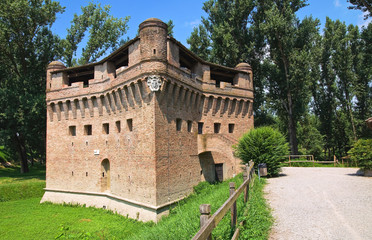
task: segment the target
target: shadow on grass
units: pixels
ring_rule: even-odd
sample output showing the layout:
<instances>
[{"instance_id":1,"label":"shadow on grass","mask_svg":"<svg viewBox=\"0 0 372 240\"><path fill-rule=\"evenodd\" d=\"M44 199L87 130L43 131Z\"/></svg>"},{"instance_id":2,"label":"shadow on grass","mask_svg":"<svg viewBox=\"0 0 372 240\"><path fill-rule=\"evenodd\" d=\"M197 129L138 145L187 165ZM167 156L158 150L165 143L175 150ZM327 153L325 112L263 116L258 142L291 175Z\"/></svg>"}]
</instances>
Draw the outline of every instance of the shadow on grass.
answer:
<instances>
[{"instance_id":1,"label":"shadow on grass","mask_svg":"<svg viewBox=\"0 0 372 240\"><path fill-rule=\"evenodd\" d=\"M13 180L14 181L19 181L32 179L45 180L45 175L46 173L45 166L37 165L39 166L34 166L30 167L30 171L27 173L21 173L20 171L20 167L12 167L4 168L0 169L0 180L3 178L9 178Z\"/></svg>"}]
</instances>

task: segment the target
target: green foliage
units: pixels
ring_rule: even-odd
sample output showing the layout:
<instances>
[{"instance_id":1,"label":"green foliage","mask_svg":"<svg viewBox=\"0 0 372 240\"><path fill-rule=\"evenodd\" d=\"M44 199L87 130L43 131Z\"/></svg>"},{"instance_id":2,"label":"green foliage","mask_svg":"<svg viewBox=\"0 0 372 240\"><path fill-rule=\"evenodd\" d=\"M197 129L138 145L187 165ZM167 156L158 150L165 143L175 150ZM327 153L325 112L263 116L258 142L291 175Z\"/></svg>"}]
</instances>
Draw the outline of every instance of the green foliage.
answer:
<instances>
[{"instance_id":1,"label":"green foliage","mask_svg":"<svg viewBox=\"0 0 372 240\"><path fill-rule=\"evenodd\" d=\"M174 34L173 30L174 26L175 26L172 20L170 20L166 23L168 28L167 31L168 35L172 37L173 37L173 32Z\"/></svg>"},{"instance_id":2,"label":"green foliage","mask_svg":"<svg viewBox=\"0 0 372 240\"><path fill-rule=\"evenodd\" d=\"M10 159L9 155L4 148L4 146L0 146L0 162L8 162Z\"/></svg>"},{"instance_id":3,"label":"green foliage","mask_svg":"<svg viewBox=\"0 0 372 240\"><path fill-rule=\"evenodd\" d=\"M299 144L299 153L303 155L313 155L315 159L319 160L323 159L323 144L324 142L323 137L318 130L318 125L319 125L315 116L314 115L312 116L308 116L303 119L299 122L297 127Z\"/></svg>"},{"instance_id":4,"label":"green foliage","mask_svg":"<svg viewBox=\"0 0 372 240\"><path fill-rule=\"evenodd\" d=\"M57 13L61 13L65 10L56 1L42 0L26 1L28 0L2 0L0 4L0 107L0 145L4 145L6 150L10 153L12 159L18 159L18 152L19 147L15 138L17 132L20 134L25 141L19 145L26 149L32 149L33 157L43 158L45 150L45 117L46 113L45 108L45 70L47 65L56 55L59 41L58 37L53 34L50 29L56 18Z\"/></svg>"},{"instance_id":5,"label":"green foliage","mask_svg":"<svg viewBox=\"0 0 372 240\"><path fill-rule=\"evenodd\" d=\"M187 40L187 42L190 46L190 50L203 59L207 61L210 61L211 47L211 43L210 38L206 29L203 25L199 25L198 27L194 27L193 31L190 36Z\"/></svg>"},{"instance_id":6,"label":"green foliage","mask_svg":"<svg viewBox=\"0 0 372 240\"><path fill-rule=\"evenodd\" d=\"M269 207L266 201L264 194L264 186L267 184L266 179L262 179L259 181L256 180L250 193L250 197L248 207L246 210L246 216L243 217L245 224L241 227L241 231L239 239L268 239L271 227L274 221Z\"/></svg>"},{"instance_id":7,"label":"green foliage","mask_svg":"<svg viewBox=\"0 0 372 240\"><path fill-rule=\"evenodd\" d=\"M280 163L286 159L285 156L289 154L288 148L288 144L283 136L280 132L269 127L262 127L253 129L246 133L239 139L239 143L235 146L236 154L244 163L248 163L251 159L255 162L255 166L261 163L266 163L267 165L268 176L270 177L278 175L280 170Z\"/></svg>"},{"instance_id":8,"label":"green foliage","mask_svg":"<svg viewBox=\"0 0 372 240\"><path fill-rule=\"evenodd\" d=\"M70 27L67 31L67 37L61 41L63 51L62 52L63 60L67 66L81 65L96 61L96 60L102 56L110 49L114 49L118 47L119 39L127 32L127 22L129 21L129 17L121 18L116 18L110 15L110 7L108 4L101 8L101 4L96 4L91 2L86 6L81 8L83 14L79 15L75 14ZM82 42L87 32L89 32L89 36L85 47L82 48L82 56L78 59L74 58L80 43Z\"/></svg>"},{"instance_id":9,"label":"green foliage","mask_svg":"<svg viewBox=\"0 0 372 240\"><path fill-rule=\"evenodd\" d=\"M354 145L352 149L348 151L348 153L351 157L352 162L357 162L359 167L363 169L367 169L371 170L372 168L372 139L359 139Z\"/></svg>"},{"instance_id":10,"label":"green foliage","mask_svg":"<svg viewBox=\"0 0 372 240\"><path fill-rule=\"evenodd\" d=\"M352 5L347 8L355 10L360 10L365 13L364 19L366 20L367 19L370 17L372 17L372 6L370 1L362 0L348 0L348 2Z\"/></svg>"},{"instance_id":11,"label":"green foliage","mask_svg":"<svg viewBox=\"0 0 372 240\"><path fill-rule=\"evenodd\" d=\"M28 160L45 159L45 133L46 119L45 90L45 71L48 64L55 59L62 59L69 66L79 63L84 64L96 60L109 50L114 49L118 46L120 37L126 33L128 18L115 18L109 15L110 7L92 3L82 8L82 14L74 16L71 27L67 31L66 39L62 39L51 32L51 26L55 22L57 15L64 12L64 8L57 1L45 0L2 0L0 4L0 115L0 146L4 146L11 159L17 160L22 156L21 160L26 164L26 154ZM82 42L86 42L81 59L75 59L76 50ZM21 142L16 138L18 132ZM85 37L88 32L89 36Z\"/></svg>"}]
</instances>

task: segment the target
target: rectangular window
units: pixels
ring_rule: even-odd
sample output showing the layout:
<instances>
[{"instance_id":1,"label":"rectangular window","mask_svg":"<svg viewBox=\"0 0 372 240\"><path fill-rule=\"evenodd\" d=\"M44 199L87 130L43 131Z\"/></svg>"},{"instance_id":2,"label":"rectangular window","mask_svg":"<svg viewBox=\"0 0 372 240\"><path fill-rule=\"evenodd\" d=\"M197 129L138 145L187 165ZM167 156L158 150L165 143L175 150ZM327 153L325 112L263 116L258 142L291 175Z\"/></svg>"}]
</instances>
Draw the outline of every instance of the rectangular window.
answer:
<instances>
[{"instance_id":1,"label":"rectangular window","mask_svg":"<svg viewBox=\"0 0 372 240\"><path fill-rule=\"evenodd\" d=\"M131 119L127 119L127 123L128 131L132 131L133 129L133 120Z\"/></svg>"},{"instance_id":2,"label":"rectangular window","mask_svg":"<svg viewBox=\"0 0 372 240\"><path fill-rule=\"evenodd\" d=\"M92 135L92 125L85 125L84 128L84 134L87 135Z\"/></svg>"},{"instance_id":3,"label":"rectangular window","mask_svg":"<svg viewBox=\"0 0 372 240\"><path fill-rule=\"evenodd\" d=\"M176 119L176 129L177 131L181 131L182 124L182 120L180 119Z\"/></svg>"},{"instance_id":4,"label":"rectangular window","mask_svg":"<svg viewBox=\"0 0 372 240\"><path fill-rule=\"evenodd\" d=\"M104 123L103 126L103 133L105 134L109 134L109 124L108 123Z\"/></svg>"},{"instance_id":5,"label":"rectangular window","mask_svg":"<svg viewBox=\"0 0 372 240\"><path fill-rule=\"evenodd\" d=\"M76 126L69 126L69 135L72 136L76 136Z\"/></svg>"},{"instance_id":6,"label":"rectangular window","mask_svg":"<svg viewBox=\"0 0 372 240\"><path fill-rule=\"evenodd\" d=\"M229 133L233 133L234 131L235 124L229 124L228 127Z\"/></svg>"},{"instance_id":7,"label":"rectangular window","mask_svg":"<svg viewBox=\"0 0 372 240\"><path fill-rule=\"evenodd\" d=\"M198 122L198 134L203 134L203 124L205 123L201 122Z\"/></svg>"},{"instance_id":8,"label":"rectangular window","mask_svg":"<svg viewBox=\"0 0 372 240\"><path fill-rule=\"evenodd\" d=\"M116 128L118 133L122 132L121 131L121 122L120 121L116 121Z\"/></svg>"},{"instance_id":9,"label":"rectangular window","mask_svg":"<svg viewBox=\"0 0 372 240\"><path fill-rule=\"evenodd\" d=\"M188 132L192 132L192 121L187 121L187 128Z\"/></svg>"},{"instance_id":10,"label":"rectangular window","mask_svg":"<svg viewBox=\"0 0 372 240\"><path fill-rule=\"evenodd\" d=\"M221 124L219 123L214 123L214 133L219 133L220 132L220 128Z\"/></svg>"}]
</instances>

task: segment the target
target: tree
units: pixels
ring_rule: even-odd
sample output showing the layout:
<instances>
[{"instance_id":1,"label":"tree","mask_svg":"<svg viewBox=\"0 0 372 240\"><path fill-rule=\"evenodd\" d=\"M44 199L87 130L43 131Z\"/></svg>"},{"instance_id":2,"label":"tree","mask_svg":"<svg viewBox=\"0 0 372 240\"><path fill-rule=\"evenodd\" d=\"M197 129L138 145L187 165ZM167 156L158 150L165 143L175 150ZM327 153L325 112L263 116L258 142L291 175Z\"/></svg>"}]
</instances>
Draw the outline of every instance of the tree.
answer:
<instances>
[{"instance_id":1,"label":"tree","mask_svg":"<svg viewBox=\"0 0 372 240\"><path fill-rule=\"evenodd\" d=\"M173 30L174 26L175 26L172 20L170 20L166 23L168 27L167 31L169 36L173 37L173 32L174 34Z\"/></svg>"},{"instance_id":2,"label":"tree","mask_svg":"<svg viewBox=\"0 0 372 240\"><path fill-rule=\"evenodd\" d=\"M0 88L0 135L6 148L11 149L12 157L16 157L17 153L22 163L21 172L27 172L27 153L31 152L38 156L42 156L44 151L45 141L45 105L45 70L47 65L55 56L55 50L58 46L58 37L51 32L50 28L56 18L56 14L64 12L64 8L60 6L58 2L47 0L36 0L32 1L22 0L2 0L0 4L0 73L1 77ZM26 149L33 149L30 151L26 152Z\"/></svg>"},{"instance_id":3,"label":"tree","mask_svg":"<svg viewBox=\"0 0 372 240\"><path fill-rule=\"evenodd\" d=\"M367 18L372 17L372 5L370 0L347 0L353 5L348 7L350 9L356 10L360 10L366 13L365 18L365 19L369 19Z\"/></svg>"},{"instance_id":4,"label":"tree","mask_svg":"<svg viewBox=\"0 0 372 240\"><path fill-rule=\"evenodd\" d=\"M187 40L187 42L190 46L190 50L203 59L207 61L210 61L211 55L211 41L208 33L206 29L201 23L198 27L194 27L193 31L190 36Z\"/></svg>"},{"instance_id":5,"label":"tree","mask_svg":"<svg viewBox=\"0 0 372 240\"><path fill-rule=\"evenodd\" d=\"M279 117L282 121L287 123L287 130L292 154L297 154L298 150L298 146L296 128L297 122L306 111L310 98L310 93L309 89L311 81L311 67L314 60L313 47L319 36L318 30L319 20L310 17L303 19L301 23L295 15L296 11L305 6L305 1L293 1L285 0L283 1L277 1L273 2L265 13L266 19L264 25L264 30L269 47L270 55L270 59L275 66L275 69L269 73L269 93Z\"/></svg>"},{"instance_id":6,"label":"tree","mask_svg":"<svg viewBox=\"0 0 372 240\"><path fill-rule=\"evenodd\" d=\"M116 18L110 15L110 5L105 5L102 9L101 4L95 4L91 2L86 6L81 8L83 14L79 15L75 14L70 27L67 31L67 37L61 41L62 45L62 59L66 66L82 65L95 61L105 54L108 50L112 50L117 48L120 41L120 37L126 33L127 29L127 22L129 21L129 17L121 18ZM87 32L89 32L88 40L85 47L82 48L82 53L79 59L75 58L79 45L83 40Z\"/></svg>"},{"instance_id":7,"label":"tree","mask_svg":"<svg viewBox=\"0 0 372 240\"><path fill-rule=\"evenodd\" d=\"M253 71L255 98L254 104L255 118L255 124L262 122L263 126L266 119L271 119L271 112L266 108L264 86L267 79L265 76L266 72L270 70L271 66L268 61L265 61L265 56L267 52L266 44L262 30L261 24L264 20L263 15L266 5L254 0L223 1L219 0L208 0L203 4L203 9L208 15L206 18L202 17L202 23L194 29L187 41L190 46L190 50L205 60L231 67L235 67L238 63L243 62L249 63L252 67Z\"/></svg>"},{"instance_id":8,"label":"tree","mask_svg":"<svg viewBox=\"0 0 372 240\"><path fill-rule=\"evenodd\" d=\"M284 136L277 130L273 129L269 127L261 127L259 128L253 129L244 134L239 140L238 144L234 147L236 151L235 153L244 163L248 163L251 159L254 161L256 166L261 163L266 163L269 177L277 176L279 173L280 163L284 161L289 153L288 143L286 141Z\"/></svg>"},{"instance_id":9,"label":"tree","mask_svg":"<svg viewBox=\"0 0 372 240\"><path fill-rule=\"evenodd\" d=\"M118 46L118 40L125 33L128 18L118 19L109 15L109 6L102 7L91 3L83 8L83 12L80 16L76 15L65 39L61 40L58 36L52 33L51 27L55 20L58 13L63 13L64 9L58 2L50 0L2 0L0 4L0 146L4 145L13 159L20 158L23 173L27 171L27 159L43 159L45 155L45 128L46 124L45 87L45 69L51 61L58 59L64 60L68 66L79 63L84 64L95 60L102 56L105 52ZM78 46L84 37L87 30L90 33L81 58L78 60L74 58Z\"/></svg>"}]
</instances>

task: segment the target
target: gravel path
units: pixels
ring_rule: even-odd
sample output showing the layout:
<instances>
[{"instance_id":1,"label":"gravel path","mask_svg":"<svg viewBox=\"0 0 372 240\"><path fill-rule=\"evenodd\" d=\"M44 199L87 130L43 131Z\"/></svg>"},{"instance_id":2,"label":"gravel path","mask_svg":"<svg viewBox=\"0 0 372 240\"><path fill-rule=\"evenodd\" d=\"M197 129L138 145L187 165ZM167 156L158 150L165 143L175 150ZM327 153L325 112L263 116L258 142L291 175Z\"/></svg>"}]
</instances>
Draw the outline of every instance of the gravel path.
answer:
<instances>
[{"instance_id":1,"label":"gravel path","mask_svg":"<svg viewBox=\"0 0 372 240\"><path fill-rule=\"evenodd\" d=\"M353 168L318 168L284 167L281 177L268 179L269 184L265 188L266 196L270 205L273 210L273 214L275 221L270 237L271 240L282 239L288 240L311 239L372 239L372 177L365 177L356 175L357 169Z\"/></svg>"}]
</instances>

